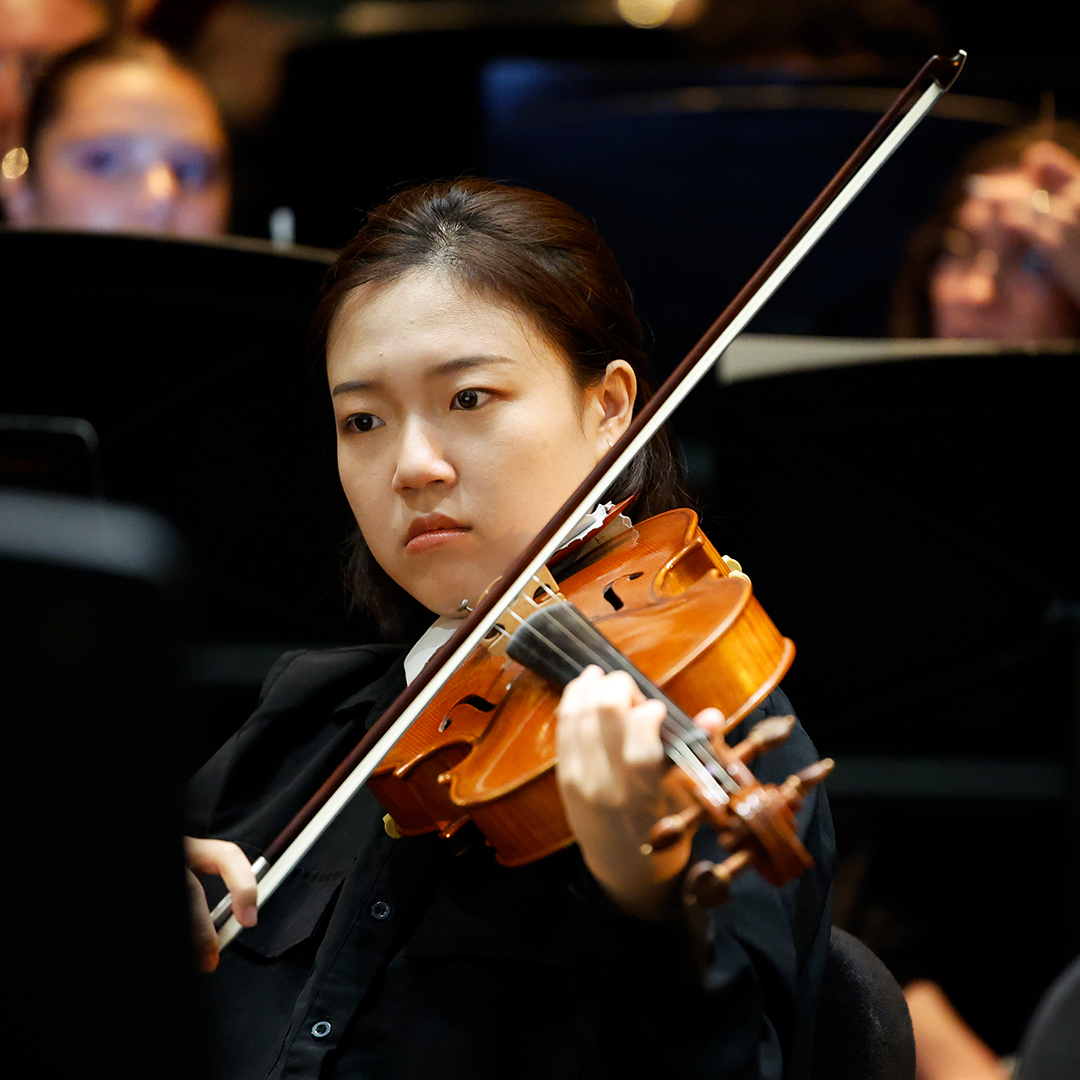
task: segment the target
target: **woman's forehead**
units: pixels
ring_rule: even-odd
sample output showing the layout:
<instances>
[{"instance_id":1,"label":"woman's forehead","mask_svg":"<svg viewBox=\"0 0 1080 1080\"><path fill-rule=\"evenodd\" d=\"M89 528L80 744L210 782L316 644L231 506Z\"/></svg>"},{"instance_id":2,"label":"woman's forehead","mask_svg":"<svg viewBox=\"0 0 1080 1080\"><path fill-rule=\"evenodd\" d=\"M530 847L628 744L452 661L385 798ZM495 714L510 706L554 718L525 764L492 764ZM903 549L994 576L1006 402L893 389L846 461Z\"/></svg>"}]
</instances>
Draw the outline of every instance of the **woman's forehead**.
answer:
<instances>
[{"instance_id":1,"label":"woman's forehead","mask_svg":"<svg viewBox=\"0 0 1080 1080\"><path fill-rule=\"evenodd\" d=\"M62 125L66 136L78 138L121 132L161 131L214 145L224 142L224 133L212 102L198 82L185 71L169 64L133 59L91 64L74 73L65 87L61 109L48 127Z\"/></svg>"},{"instance_id":2,"label":"woman's forehead","mask_svg":"<svg viewBox=\"0 0 1080 1080\"><path fill-rule=\"evenodd\" d=\"M550 344L547 336L532 317L513 305L483 293L453 274L441 269L418 268L387 281L377 281L359 285L346 294L332 320L328 340L328 352L347 340L375 332L385 333L447 335L483 338L512 336L528 342Z\"/></svg>"},{"instance_id":3,"label":"woman's forehead","mask_svg":"<svg viewBox=\"0 0 1080 1080\"><path fill-rule=\"evenodd\" d=\"M409 394L464 378L487 380L533 383L554 381L569 388L575 385L570 366L561 350L540 333L530 319L512 307L490 302L467 287L461 288L443 275L419 274L390 283L360 287L347 296L331 326L326 353L328 377L332 390L346 384L350 389Z\"/></svg>"}]
</instances>

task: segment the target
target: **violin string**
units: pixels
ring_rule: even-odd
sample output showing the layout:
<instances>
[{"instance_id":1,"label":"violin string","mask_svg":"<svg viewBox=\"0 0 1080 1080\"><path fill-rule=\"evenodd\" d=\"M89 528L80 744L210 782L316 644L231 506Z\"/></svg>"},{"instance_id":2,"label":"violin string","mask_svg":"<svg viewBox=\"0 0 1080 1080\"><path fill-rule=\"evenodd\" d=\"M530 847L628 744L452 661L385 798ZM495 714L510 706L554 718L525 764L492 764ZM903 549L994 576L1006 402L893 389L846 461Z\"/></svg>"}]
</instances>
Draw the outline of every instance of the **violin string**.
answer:
<instances>
[{"instance_id":1,"label":"violin string","mask_svg":"<svg viewBox=\"0 0 1080 1080\"><path fill-rule=\"evenodd\" d=\"M681 758L688 762L686 755L691 755L696 762L693 771L698 773L705 769L716 783L716 779L710 767L717 769L729 780L727 771L715 755L711 744L703 735L703 729L671 702L661 729L661 736L665 744L676 748ZM590 631L595 630L578 608L570 604L567 609L567 614L581 626L588 626ZM623 660L622 654L614 646L608 646L612 654L619 660ZM732 791L738 791L738 785L732 785ZM602 636L604 643L608 645L607 640Z\"/></svg>"},{"instance_id":2,"label":"violin string","mask_svg":"<svg viewBox=\"0 0 1080 1080\"><path fill-rule=\"evenodd\" d=\"M665 743L666 751L674 764L698 782L698 790L710 794L714 807L726 806L730 800L729 794L682 739Z\"/></svg>"},{"instance_id":3,"label":"violin string","mask_svg":"<svg viewBox=\"0 0 1080 1080\"><path fill-rule=\"evenodd\" d=\"M737 792L739 786L716 757L708 740L698 726L669 707L660 732L668 757L712 796L714 805L727 804L731 793ZM560 608L561 613L582 628L587 628L588 633L573 634L570 627L562 627L549 608L550 619L532 621L529 626L530 634L572 669L580 672L589 662L611 671L623 669L624 658L603 636L599 635L576 606L566 601ZM537 628L537 621L552 624L565 633L567 641L573 644L577 656L557 642L552 635Z\"/></svg>"},{"instance_id":4,"label":"violin string","mask_svg":"<svg viewBox=\"0 0 1080 1080\"><path fill-rule=\"evenodd\" d=\"M738 785L717 757L709 740L702 729L686 713L666 699L668 711L661 728L661 737L671 756L677 759L684 771L693 773L700 781L710 787L715 787L719 781L722 788L727 788L728 795L738 790ZM583 625L589 625L579 610L571 606L571 615ZM622 654L611 645L611 654L622 660ZM727 795L721 790L723 801L727 802Z\"/></svg>"},{"instance_id":5,"label":"violin string","mask_svg":"<svg viewBox=\"0 0 1080 1080\"><path fill-rule=\"evenodd\" d=\"M700 743L700 733L702 729L680 710L673 713L670 709L664 723L665 728L673 739L677 739L684 742L688 740L696 744ZM590 631L595 630L576 606L568 605L568 614L578 622L579 626L588 627ZM624 658L613 646L609 646L612 654L620 660ZM607 644L606 639L602 639Z\"/></svg>"},{"instance_id":6,"label":"violin string","mask_svg":"<svg viewBox=\"0 0 1080 1080\"><path fill-rule=\"evenodd\" d=\"M536 581L539 587L538 591L546 592L548 599L557 600L560 598L560 594L551 589L548 584L534 577L533 581ZM536 603L536 594L535 591L531 599L533 603Z\"/></svg>"},{"instance_id":7,"label":"violin string","mask_svg":"<svg viewBox=\"0 0 1080 1080\"><path fill-rule=\"evenodd\" d=\"M545 608L547 618L532 620L528 629L534 641L542 642L549 654L558 656L568 670L579 672L590 662L609 669L619 669L626 661L588 621L576 606L564 600L558 608ZM697 781L699 787L707 792L716 806L726 804L730 794L738 790L738 786L716 757L708 740L697 725L669 702L669 708L660 732L668 759ZM534 598L542 590L550 599L559 600L559 595L543 582L533 577L539 587L532 596L522 594L538 613L542 607ZM577 650L576 656L539 627L554 625ZM570 626L562 626L554 612L560 612L577 626L577 632ZM506 613L516 619L521 628L528 620L509 608ZM506 633L500 624L499 631Z\"/></svg>"}]
</instances>

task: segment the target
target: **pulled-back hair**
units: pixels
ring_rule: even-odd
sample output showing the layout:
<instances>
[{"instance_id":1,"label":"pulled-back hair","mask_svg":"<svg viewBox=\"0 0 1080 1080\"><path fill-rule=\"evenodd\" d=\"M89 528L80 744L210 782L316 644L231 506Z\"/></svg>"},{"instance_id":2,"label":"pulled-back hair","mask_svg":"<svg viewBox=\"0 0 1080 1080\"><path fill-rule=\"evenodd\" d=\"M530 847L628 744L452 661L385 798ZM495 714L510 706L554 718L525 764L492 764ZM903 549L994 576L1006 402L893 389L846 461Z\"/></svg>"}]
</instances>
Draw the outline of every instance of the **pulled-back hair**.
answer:
<instances>
[{"instance_id":1,"label":"pulled-back hair","mask_svg":"<svg viewBox=\"0 0 1080 1080\"><path fill-rule=\"evenodd\" d=\"M564 356L571 376L582 391L602 381L609 363L621 358L634 369L638 382L635 415L652 395L641 324L633 308L632 295L608 246L584 217L555 198L530 190L478 178L434 182L404 191L370 213L361 231L342 251L328 273L313 328L315 346L323 355L333 322L347 295L360 286L389 284L416 270L443 273L481 298L525 315ZM636 496L632 514L639 520L677 506L682 500L679 469L666 431L644 448L605 496L614 502ZM346 578L356 604L374 615L385 635L396 636L414 630L418 606L377 567L358 531L350 544Z\"/></svg>"}]
</instances>

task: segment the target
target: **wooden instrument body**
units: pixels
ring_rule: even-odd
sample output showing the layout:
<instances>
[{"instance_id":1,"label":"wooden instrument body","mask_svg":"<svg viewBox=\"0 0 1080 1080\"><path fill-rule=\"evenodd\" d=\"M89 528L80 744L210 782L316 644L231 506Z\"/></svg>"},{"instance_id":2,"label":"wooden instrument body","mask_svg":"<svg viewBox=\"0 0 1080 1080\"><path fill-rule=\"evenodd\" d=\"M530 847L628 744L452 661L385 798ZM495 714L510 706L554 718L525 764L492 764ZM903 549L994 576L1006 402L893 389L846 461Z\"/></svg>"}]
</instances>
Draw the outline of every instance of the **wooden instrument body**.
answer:
<instances>
[{"instance_id":1,"label":"wooden instrument body","mask_svg":"<svg viewBox=\"0 0 1080 1080\"><path fill-rule=\"evenodd\" d=\"M729 732L774 689L792 662L795 646L778 631L754 597L746 576L733 575L700 528L692 510L670 511L625 530L598 548L592 561L560 582L561 593L638 669L690 715L710 705L722 710ZM555 710L562 690L499 652L482 647L470 655L370 778L369 787L391 814L400 833L411 835L437 830L448 837L470 819L482 830L503 865L528 864L574 841L564 815L556 780Z\"/></svg>"}]
</instances>

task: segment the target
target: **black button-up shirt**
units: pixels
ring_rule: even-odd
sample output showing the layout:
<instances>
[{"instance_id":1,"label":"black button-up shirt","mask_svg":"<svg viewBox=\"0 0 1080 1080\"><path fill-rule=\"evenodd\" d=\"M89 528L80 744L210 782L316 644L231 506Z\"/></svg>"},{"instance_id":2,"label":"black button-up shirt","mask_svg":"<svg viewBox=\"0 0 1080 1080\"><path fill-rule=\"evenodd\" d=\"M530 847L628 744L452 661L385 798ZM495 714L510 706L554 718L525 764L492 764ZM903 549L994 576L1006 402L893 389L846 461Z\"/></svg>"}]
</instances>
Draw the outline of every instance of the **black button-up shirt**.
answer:
<instances>
[{"instance_id":1,"label":"black button-up shirt","mask_svg":"<svg viewBox=\"0 0 1080 1080\"><path fill-rule=\"evenodd\" d=\"M446 842L433 835L392 840L383 827L383 810L365 789L357 795L260 912L258 927L244 931L225 953L218 971L204 978L220 1074L230 1080L270 1077L410 1078L703 1076L792 1079L806 1074L815 997L828 944L832 835L825 798L812 794L799 814L800 833L818 864L798 881L776 890L751 871L737 880L732 901L698 921L651 922L627 917L607 902L572 847L529 866L502 868L472 825ZM192 781L190 831L234 840L254 857L280 830L404 685L399 652L387 646L287 655L268 677L258 711ZM810 742L798 727L788 743L761 759L755 769L762 780L781 781L816 758ZM699 836L702 857L724 857L715 836ZM775 693L766 711L788 712L787 700Z\"/></svg>"}]
</instances>

